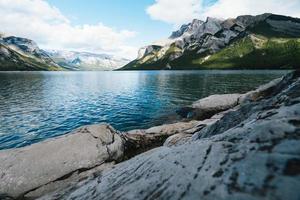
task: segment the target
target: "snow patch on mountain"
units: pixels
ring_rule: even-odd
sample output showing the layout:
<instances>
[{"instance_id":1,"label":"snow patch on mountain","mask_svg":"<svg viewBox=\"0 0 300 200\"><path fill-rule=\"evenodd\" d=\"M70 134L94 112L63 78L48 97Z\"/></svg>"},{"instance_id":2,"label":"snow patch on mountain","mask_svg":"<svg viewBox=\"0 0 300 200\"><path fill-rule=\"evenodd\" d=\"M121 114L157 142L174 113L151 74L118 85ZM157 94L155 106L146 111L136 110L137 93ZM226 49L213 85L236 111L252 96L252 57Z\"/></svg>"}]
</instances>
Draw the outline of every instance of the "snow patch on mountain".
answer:
<instances>
[{"instance_id":1,"label":"snow patch on mountain","mask_svg":"<svg viewBox=\"0 0 300 200\"><path fill-rule=\"evenodd\" d=\"M97 70L114 70L120 68L128 63L130 60L123 58L115 56L104 54L98 54L86 52L67 51L63 50L47 50L48 55L59 64L71 70L92 70L90 71Z\"/></svg>"}]
</instances>

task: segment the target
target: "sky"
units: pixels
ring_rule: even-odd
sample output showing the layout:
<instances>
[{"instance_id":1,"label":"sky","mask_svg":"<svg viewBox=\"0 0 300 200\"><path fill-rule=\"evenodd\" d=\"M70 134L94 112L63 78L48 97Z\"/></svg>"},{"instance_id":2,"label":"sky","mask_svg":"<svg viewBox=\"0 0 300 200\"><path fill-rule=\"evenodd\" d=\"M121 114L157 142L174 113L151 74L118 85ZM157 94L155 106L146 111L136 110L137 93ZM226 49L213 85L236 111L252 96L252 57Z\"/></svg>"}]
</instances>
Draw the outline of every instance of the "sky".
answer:
<instances>
[{"instance_id":1,"label":"sky","mask_svg":"<svg viewBox=\"0 0 300 200\"><path fill-rule=\"evenodd\" d=\"M0 0L0 32L11 35L29 38L37 42L40 47L46 49L85 51L96 53L104 53L111 54L131 59L135 58L139 48L158 40L166 38L183 24L188 23L195 18L204 20L209 16L224 19L238 16L248 14L256 15L268 12L296 17L300 17L300 0Z\"/></svg>"}]
</instances>

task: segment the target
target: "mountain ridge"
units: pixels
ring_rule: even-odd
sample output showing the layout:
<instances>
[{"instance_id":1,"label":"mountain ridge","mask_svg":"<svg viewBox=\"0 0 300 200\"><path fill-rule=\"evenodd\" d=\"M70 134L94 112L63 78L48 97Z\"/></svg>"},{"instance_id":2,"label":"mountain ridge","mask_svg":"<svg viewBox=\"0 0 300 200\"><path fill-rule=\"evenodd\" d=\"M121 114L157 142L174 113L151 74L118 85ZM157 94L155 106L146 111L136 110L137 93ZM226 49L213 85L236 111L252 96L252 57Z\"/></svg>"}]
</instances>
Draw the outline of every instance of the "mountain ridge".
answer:
<instances>
[{"instance_id":1,"label":"mountain ridge","mask_svg":"<svg viewBox=\"0 0 300 200\"><path fill-rule=\"evenodd\" d=\"M176 69L180 70L185 69L254 69L285 68L298 67L300 63L297 55L300 55L300 19L287 16L266 13L258 16L245 15L223 20L208 17L205 22L195 19L190 23L181 26L179 30L173 32L168 39L170 43L150 45L142 48L139 53L139 57L123 67L121 70L142 70L165 69ZM228 51L231 47L239 51L243 51L243 54L237 55L225 55L219 52ZM278 56L281 58L276 65L272 60ZM221 54L224 57L216 58L215 54ZM242 40L247 40L247 46L243 46L245 42ZM255 55L260 62L256 62ZM256 41L254 38L260 38ZM251 40L251 44L247 38Z\"/></svg>"},{"instance_id":2,"label":"mountain ridge","mask_svg":"<svg viewBox=\"0 0 300 200\"><path fill-rule=\"evenodd\" d=\"M101 54L85 52L81 52L61 50L44 50L38 47L37 43L30 39L20 37L12 36L6 36L2 34L0 36L0 71L80 71L78 70L87 71L93 71L114 70L121 67L129 62L129 60L115 56L106 54Z\"/></svg>"},{"instance_id":3,"label":"mountain ridge","mask_svg":"<svg viewBox=\"0 0 300 200\"><path fill-rule=\"evenodd\" d=\"M54 71L65 70L53 61L47 54L44 50L40 49L36 43L32 40L25 38L18 37L12 36L4 37L0 36L0 71Z\"/></svg>"}]
</instances>

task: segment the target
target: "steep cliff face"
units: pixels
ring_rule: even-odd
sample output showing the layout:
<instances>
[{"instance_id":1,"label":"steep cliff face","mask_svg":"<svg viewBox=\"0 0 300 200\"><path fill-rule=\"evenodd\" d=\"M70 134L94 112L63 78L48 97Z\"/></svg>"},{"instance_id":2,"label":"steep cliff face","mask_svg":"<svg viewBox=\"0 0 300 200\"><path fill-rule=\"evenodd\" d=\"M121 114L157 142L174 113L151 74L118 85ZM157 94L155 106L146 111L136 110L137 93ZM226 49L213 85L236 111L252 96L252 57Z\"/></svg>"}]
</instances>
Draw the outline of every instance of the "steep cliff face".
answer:
<instances>
[{"instance_id":1,"label":"steep cliff face","mask_svg":"<svg viewBox=\"0 0 300 200\"><path fill-rule=\"evenodd\" d=\"M183 26L177 31L173 32L166 42L156 45L156 48L151 51L140 53L138 58L122 68L124 69L163 69L167 68L176 69L229 68L277 68L282 67L287 68L292 66L296 67L300 65L300 62L296 55L300 55L300 19L271 14L265 14L256 16L240 16L235 19L228 19L223 21L218 19L209 18L204 22L194 19L192 23ZM238 54L227 54L220 58L212 57L216 54L229 49L234 49L238 51ZM273 62L272 59L277 57L279 53L281 55L278 62ZM151 45L142 49L148 49L154 45ZM259 62L252 62L259 59Z\"/></svg>"},{"instance_id":2,"label":"steep cliff face","mask_svg":"<svg viewBox=\"0 0 300 200\"><path fill-rule=\"evenodd\" d=\"M23 70L43 70L47 71L52 70L61 70L63 69L50 58L45 51L41 50L34 41L24 38L11 36L9 37L4 37L0 38L0 71Z\"/></svg>"}]
</instances>

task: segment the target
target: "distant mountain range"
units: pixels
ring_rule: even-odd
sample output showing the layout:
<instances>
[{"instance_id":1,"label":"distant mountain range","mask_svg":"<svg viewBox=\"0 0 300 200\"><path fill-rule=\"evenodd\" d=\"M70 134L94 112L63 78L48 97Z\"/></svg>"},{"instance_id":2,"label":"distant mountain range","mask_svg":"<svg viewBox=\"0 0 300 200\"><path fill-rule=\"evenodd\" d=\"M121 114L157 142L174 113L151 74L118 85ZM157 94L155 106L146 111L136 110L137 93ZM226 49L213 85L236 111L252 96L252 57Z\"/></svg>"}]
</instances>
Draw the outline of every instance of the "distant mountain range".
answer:
<instances>
[{"instance_id":1,"label":"distant mountain range","mask_svg":"<svg viewBox=\"0 0 300 200\"><path fill-rule=\"evenodd\" d=\"M35 42L29 39L11 36L7 38L0 34L0 71L25 70L23 71L38 70L119 70L150 70L173 69L177 70L194 69L281 69L300 68L300 19L267 13L255 16L246 15L231 19L222 20L208 17L206 21L194 20L188 24L182 25L180 29L172 33L170 37L164 40L156 42L148 46L141 48L138 53L138 58L130 62L129 60L110 55L71 51L41 50Z\"/></svg>"},{"instance_id":2,"label":"distant mountain range","mask_svg":"<svg viewBox=\"0 0 300 200\"><path fill-rule=\"evenodd\" d=\"M0 35L0 71L49 71L72 70L80 70L84 71L95 70L114 70L119 68L123 66L129 62L129 60L123 58L119 58L114 56L102 54L98 54L83 52L65 51L47 50L47 51L40 49L34 41L29 39L12 36L6 37Z\"/></svg>"},{"instance_id":3,"label":"distant mountain range","mask_svg":"<svg viewBox=\"0 0 300 200\"><path fill-rule=\"evenodd\" d=\"M87 71L96 70L114 70L119 68L130 62L130 60L123 58L118 57L105 54L96 54L85 52L65 51L47 50L47 54L58 64L63 67L70 70L82 70L84 71L89 70Z\"/></svg>"},{"instance_id":4,"label":"distant mountain range","mask_svg":"<svg viewBox=\"0 0 300 200\"><path fill-rule=\"evenodd\" d=\"M178 30L172 33L170 37L163 41L156 42L139 50L138 58L123 67L122 70L142 70L165 69L176 69L180 70L187 69L261 69L300 68L300 19L267 13L262 15L254 16L247 15L238 17L234 19L221 20L213 18L209 18L205 21L195 19L191 23L184 25Z\"/></svg>"}]
</instances>

